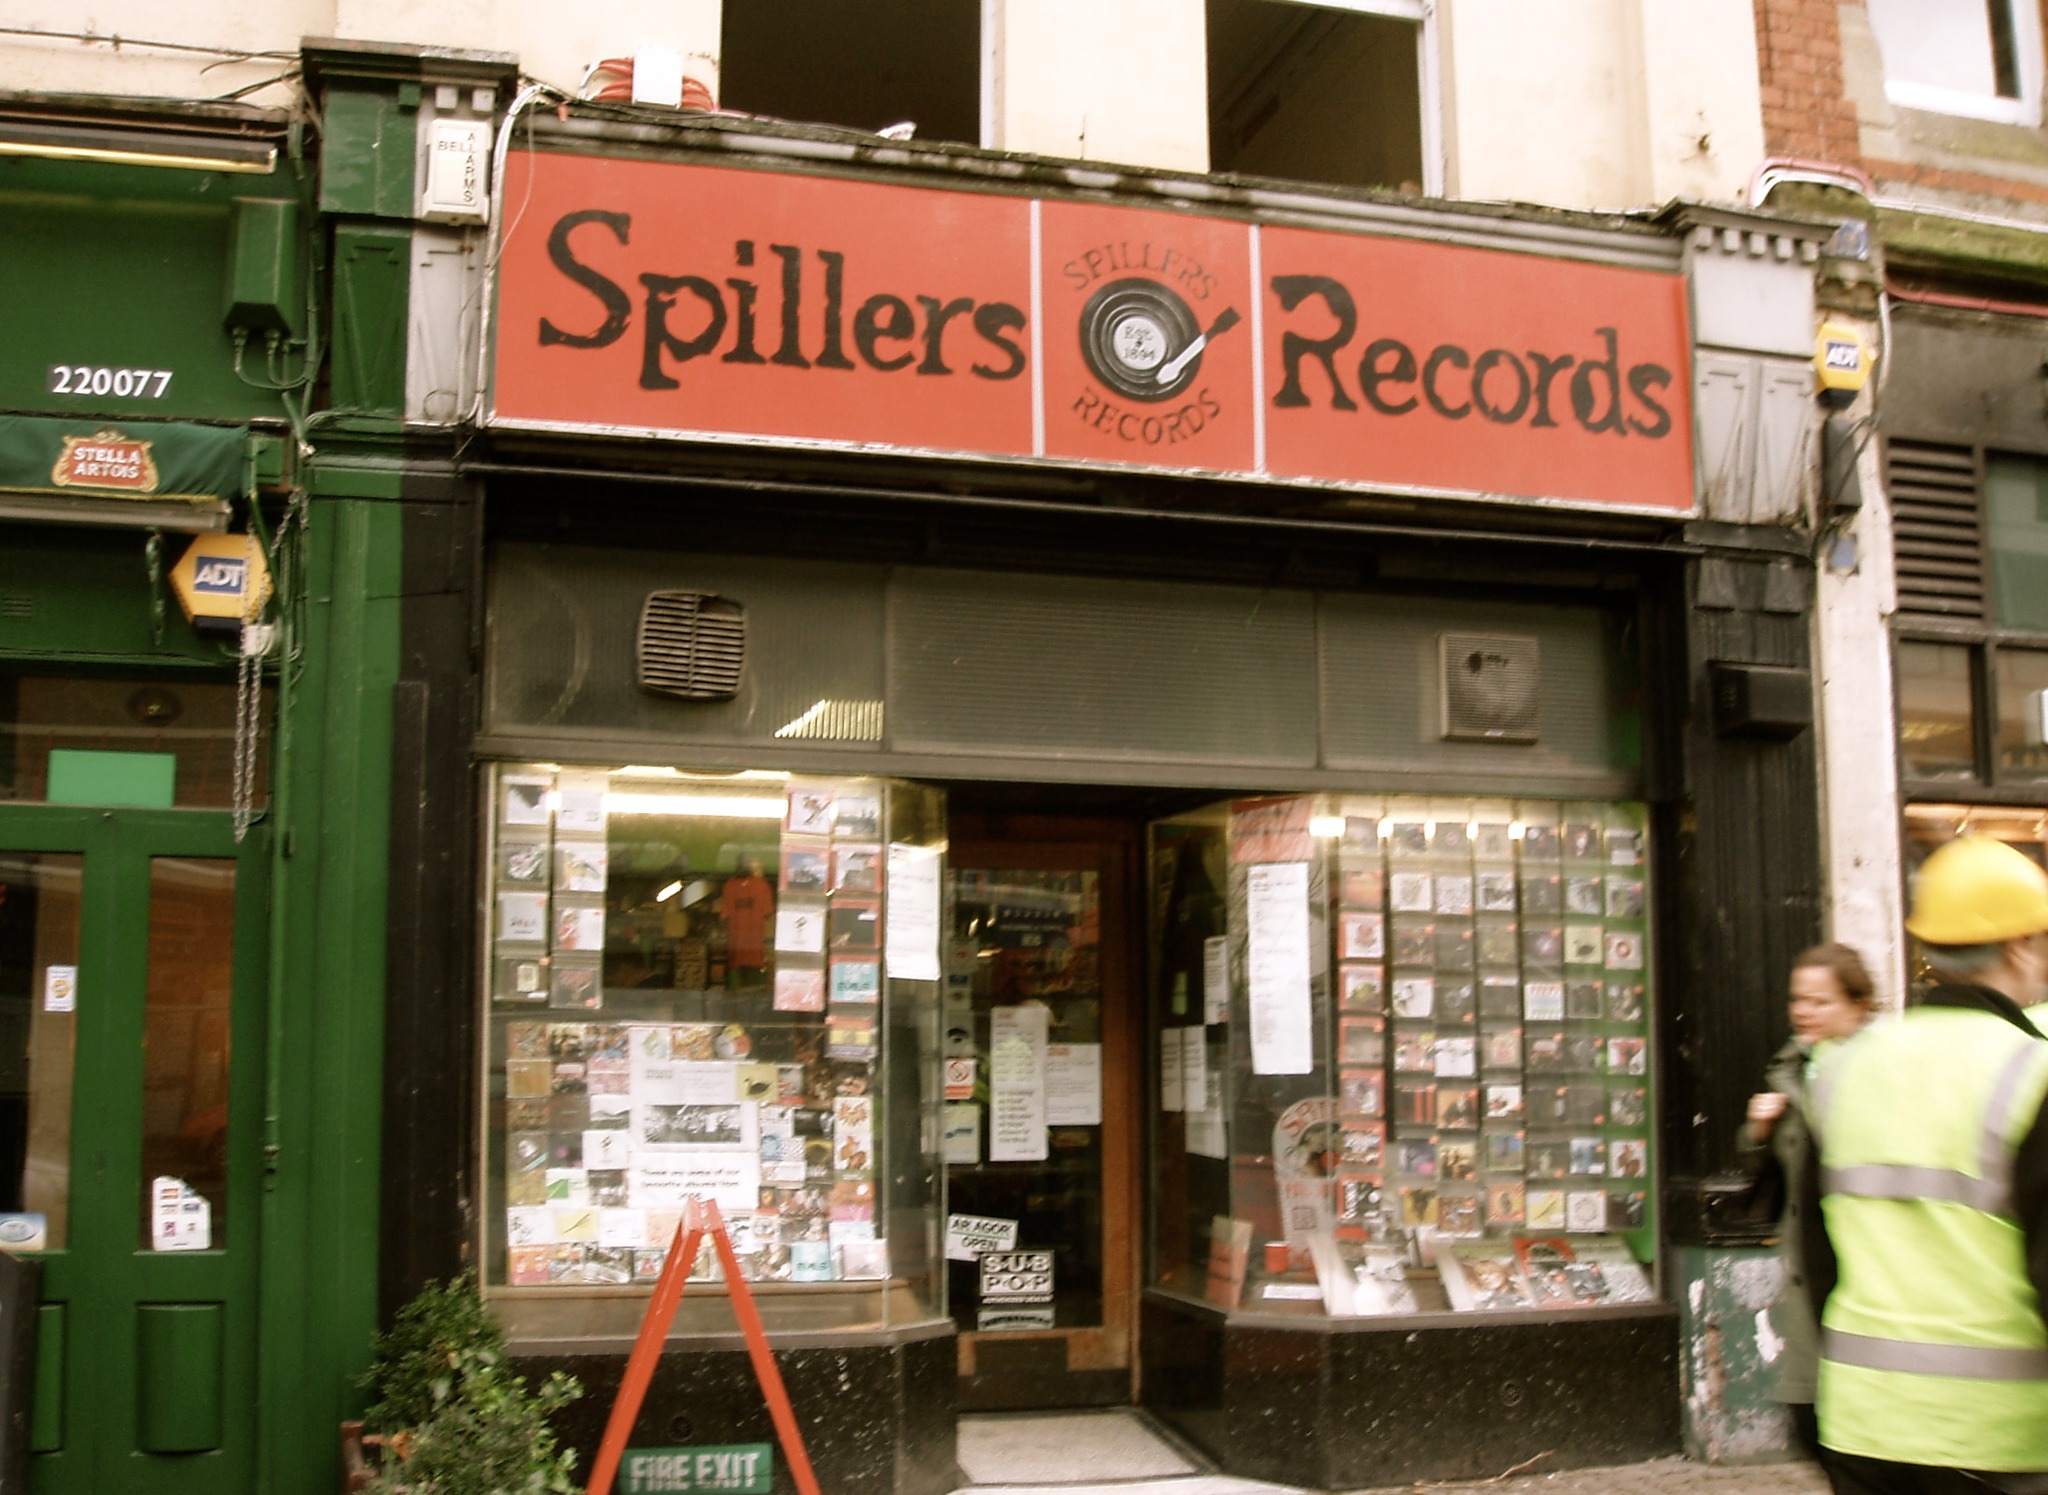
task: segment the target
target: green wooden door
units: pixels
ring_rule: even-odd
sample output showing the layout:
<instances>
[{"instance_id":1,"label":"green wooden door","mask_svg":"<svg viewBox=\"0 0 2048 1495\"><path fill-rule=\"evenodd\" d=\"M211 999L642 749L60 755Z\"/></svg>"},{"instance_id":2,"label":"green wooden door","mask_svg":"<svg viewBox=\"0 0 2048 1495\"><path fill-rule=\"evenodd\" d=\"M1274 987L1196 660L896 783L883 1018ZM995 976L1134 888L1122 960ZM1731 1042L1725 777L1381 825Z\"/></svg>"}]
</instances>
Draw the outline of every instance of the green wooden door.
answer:
<instances>
[{"instance_id":1,"label":"green wooden door","mask_svg":"<svg viewBox=\"0 0 2048 1495\"><path fill-rule=\"evenodd\" d=\"M256 1425L256 1267L262 1121L264 858L260 831L236 846L226 814L0 805L0 1242L43 1246L31 1489L43 1492L240 1492L251 1488Z\"/></svg>"}]
</instances>

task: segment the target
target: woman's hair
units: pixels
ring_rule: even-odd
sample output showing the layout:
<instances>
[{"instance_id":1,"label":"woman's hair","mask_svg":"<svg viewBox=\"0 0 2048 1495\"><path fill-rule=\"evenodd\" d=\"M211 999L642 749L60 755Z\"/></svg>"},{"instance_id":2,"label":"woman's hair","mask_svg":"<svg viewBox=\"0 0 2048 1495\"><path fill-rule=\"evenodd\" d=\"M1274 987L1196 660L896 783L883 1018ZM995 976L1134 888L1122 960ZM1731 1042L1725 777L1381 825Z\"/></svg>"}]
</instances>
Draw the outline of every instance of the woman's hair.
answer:
<instances>
[{"instance_id":1,"label":"woman's hair","mask_svg":"<svg viewBox=\"0 0 2048 1495\"><path fill-rule=\"evenodd\" d=\"M1801 952L1791 965L1794 970L1816 967L1827 969L1833 973L1846 996L1860 1004L1868 1004L1874 997L1874 984L1861 956L1853 947L1837 942L1829 942L1811 947Z\"/></svg>"}]
</instances>

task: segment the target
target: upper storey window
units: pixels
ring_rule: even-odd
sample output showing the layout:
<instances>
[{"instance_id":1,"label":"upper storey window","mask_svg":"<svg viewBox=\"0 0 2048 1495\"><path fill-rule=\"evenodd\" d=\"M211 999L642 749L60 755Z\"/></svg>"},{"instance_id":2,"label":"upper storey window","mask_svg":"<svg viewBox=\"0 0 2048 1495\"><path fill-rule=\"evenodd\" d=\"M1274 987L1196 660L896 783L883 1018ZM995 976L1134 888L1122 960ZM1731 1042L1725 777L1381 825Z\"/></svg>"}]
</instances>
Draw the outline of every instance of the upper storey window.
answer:
<instances>
[{"instance_id":1,"label":"upper storey window","mask_svg":"<svg viewBox=\"0 0 2048 1495\"><path fill-rule=\"evenodd\" d=\"M1888 99L1902 107L2034 127L2041 123L2041 20L2036 0L1867 0L1868 14L1883 53Z\"/></svg>"},{"instance_id":2,"label":"upper storey window","mask_svg":"<svg viewBox=\"0 0 2048 1495\"><path fill-rule=\"evenodd\" d=\"M726 0L722 7L721 104L737 111L874 132L908 125L917 140L982 144L981 5L975 0L866 0L856 5L840 0Z\"/></svg>"},{"instance_id":3,"label":"upper storey window","mask_svg":"<svg viewBox=\"0 0 2048 1495\"><path fill-rule=\"evenodd\" d=\"M1347 0L1305 4L1291 0L1207 0L1210 155L1213 170L1353 187L1392 187L1416 192L1441 190L1430 163L1437 154L1427 136L1433 78L1423 0Z\"/></svg>"}]
</instances>

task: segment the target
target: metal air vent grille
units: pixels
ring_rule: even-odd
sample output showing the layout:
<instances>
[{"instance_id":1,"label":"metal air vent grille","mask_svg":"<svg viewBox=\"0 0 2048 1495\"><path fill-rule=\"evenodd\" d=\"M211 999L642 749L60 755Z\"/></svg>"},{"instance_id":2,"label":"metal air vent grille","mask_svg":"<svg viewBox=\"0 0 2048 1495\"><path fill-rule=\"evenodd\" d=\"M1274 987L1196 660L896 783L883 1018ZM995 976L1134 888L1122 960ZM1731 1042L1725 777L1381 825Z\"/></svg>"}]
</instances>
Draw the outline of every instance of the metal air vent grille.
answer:
<instances>
[{"instance_id":1,"label":"metal air vent grille","mask_svg":"<svg viewBox=\"0 0 2048 1495\"><path fill-rule=\"evenodd\" d=\"M727 598L693 591L657 591L646 594L636 638L640 687L652 693L694 700L729 700L738 694L746 651L745 607Z\"/></svg>"},{"instance_id":2,"label":"metal air vent grille","mask_svg":"<svg viewBox=\"0 0 2048 1495\"><path fill-rule=\"evenodd\" d=\"M1443 738L1450 740L1532 744L1538 740L1540 689L1538 638L1531 636L1446 632L1439 635Z\"/></svg>"},{"instance_id":3,"label":"metal air vent grille","mask_svg":"<svg viewBox=\"0 0 2048 1495\"><path fill-rule=\"evenodd\" d=\"M1976 454L1971 447L1892 439L1886 447L1886 487L1892 511L1900 611L1969 621L1985 618L1985 593L1983 533Z\"/></svg>"}]
</instances>

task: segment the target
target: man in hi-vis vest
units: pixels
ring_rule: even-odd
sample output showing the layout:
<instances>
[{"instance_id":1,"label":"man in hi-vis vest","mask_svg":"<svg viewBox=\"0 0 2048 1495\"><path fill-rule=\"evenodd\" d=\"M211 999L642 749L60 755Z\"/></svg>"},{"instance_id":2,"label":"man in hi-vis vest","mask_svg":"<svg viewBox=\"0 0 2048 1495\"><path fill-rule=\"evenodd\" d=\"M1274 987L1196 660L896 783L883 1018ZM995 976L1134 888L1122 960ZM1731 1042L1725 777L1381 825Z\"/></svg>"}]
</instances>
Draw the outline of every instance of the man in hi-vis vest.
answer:
<instances>
[{"instance_id":1,"label":"man in hi-vis vest","mask_svg":"<svg viewBox=\"0 0 2048 1495\"><path fill-rule=\"evenodd\" d=\"M2048 1047L2021 1015L2048 978L2048 877L2017 850L1996 840L1969 836L1940 847L1920 869L1909 927L1939 982L1896 1021L1880 1021L1819 1058L1810 1090L1825 1230L1807 1232L1808 1279L1824 1309L1816 1413L1834 1490L1859 1495L2048 1492L2048 1142Z\"/></svg>"}]
</instances>

